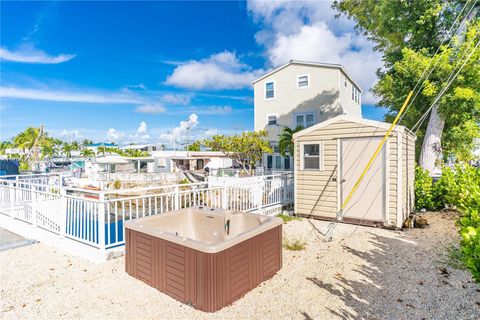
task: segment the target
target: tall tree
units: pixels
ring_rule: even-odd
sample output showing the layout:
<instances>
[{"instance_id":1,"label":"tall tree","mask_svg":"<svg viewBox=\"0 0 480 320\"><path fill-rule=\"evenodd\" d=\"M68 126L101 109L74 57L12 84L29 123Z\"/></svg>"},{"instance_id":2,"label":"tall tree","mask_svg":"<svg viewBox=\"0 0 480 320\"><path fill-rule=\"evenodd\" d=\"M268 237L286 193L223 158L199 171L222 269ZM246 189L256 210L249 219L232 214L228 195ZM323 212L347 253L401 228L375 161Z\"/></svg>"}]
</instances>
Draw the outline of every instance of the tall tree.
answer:
<instances>
[{"instance_id":1,"label":"tall tree","mask_svg":"<svg viewBox=\"0 0 480 320\"><path fill-rule=\"evenodd\" d=\"M11 148L15 145L10 141L4 141L0 143L0 155L4 155L6 150L6 149Z\"/></svg>"},{"instance_id":2,"label":"tall tree","mask_svg":"<svg viewBox=\"0 0 480 320\"><path fill-rule=\"evenodd\" d=\"M302 130L303 130L303 126L298 126L294 129L292 129L288 127L285 127L282 132L279 138L279 151L282 156L285 156L287 151L288 151L291 156L294 156L294 150L293 135L298 132Z\"/></svg>"},{"instance_id":3,"label":"tall tree","mask_svg":"<svg viewBox=\"0 0 480 320\"><path fill-rule=\"evenodd\" d=\"M83 157L92 157L96 154L90 149L85 148L80 151L80 155Z\"/></svg>"},{"instance_id":4,"label":"tall tree","mask_svg":"<svg viewBox=\"0 0 480 320\"><path fill-rule=\"evenodd\" d=\"M66 157L70 158L71 156L71 151L73 151L72 145L66 142L62 145L61 151L62 149L62 155L63 153Z\"/></svg>"},{"instance_id":5,"label":"tall tree","mask_svg":"<svg viewBox=\"0 0 480 320\"><path fill-rule=\"evenodd\" d=\"M192 143L187 146L187 151L200 151L201 147L201 142L202 141L198 140Z\"/></svg>"},{"instance_id":6,"label":"tall tree","mask_svg":"<svg viewBox=\"0 0 480 320\"><path fill-rule=\"evenodd\" d=\"M256 163L262 159L264 153L271 153L273 152L267 140L265 139L266 135L265 131L252 132L248 131L238 135L234 135L230 136L226 135L216 135L209 139L202 142L208 148L212 150L220 151L235 161L242 166L242 168L248 172L255 167Z\"/></svg>"},{"instance_id":7,"label":"tall tree","mask_svg":"<svg viewBox=\"0 0 480 320\"><path fill-rule=\"evenodd\" d=\"M388 107L389 111L386 116L386 120L391 121L398 112L408 92L413 89L428 64L432 67L438 63L401 123L411 129L418 120L434 102L436 97L442 90L451 71L462 63L461 58L473 48L478 41L478 18L471 13L478 9L473 7L475 1L469 1L465 7L465 1L455 0L442 1L438 0L395 1L383 0L367 0L363 1L345 0L334 2L334 8L354 21L358 32L365 35L376 44L375 49L382 53L385 68L377 71L378 81L372 91L379 99L378 105ZM455 155L459 157L468 157L467 149L472 145L473 139L479 135L478 125L479 119L479 67L477 50L469 60L450 87L434 107L428 120L420 127L417 142L417 153L420 157L422 166L431 171L439 151L443 150L444 155ZM471 21L456 38L449 42L453 35L448 32L457 16L460 16L458 23L470 12ZM436 52L442 41L450 46L443 46Z\"/></svg>"},{"instance_id":8,"label":"tall tree","mask_svg":"<svg viewBox=\"0 0 480 320\"><path fill-rule=\"evenodd\" d=\"M33 146L38 138L40 133L40 129L38 128L32 127L28 127L28 128L16 135L13 139L15 146L21 149L26 149L30 150Z\"/></svg>"},{"instance_id":9,"label":"tall tree","mask_svg":"<svg viewBox=\"0 0 480 320\"><path fill-rule=\"evenodd\" d=\"M83 148L84 147L85 147L89 145L93 144L93 141L89 139L84 139L81 144Z\"/></svg>"},{"instance_id":10,"label":"tall tree","mask_svg":"<svg viewBox=\"0 0 480 320\"><path fill-rule=\"evenodd\" d=\"M80 149L80 145L77 141L73 141L70 145L71 145L72 150L76 151Z\"/></svg>"},{"instance_id":11,"label":"tall tree","mask_svg":"<svg viewBox=\"0 0 480 320\"><path fill-rule=\"evenodd\" d=\"M49 159L57 155L58 151L56 145L48 144L44 145L43 145L41 149L42 158L47 158Z\"/></svg>"}]
</instances>

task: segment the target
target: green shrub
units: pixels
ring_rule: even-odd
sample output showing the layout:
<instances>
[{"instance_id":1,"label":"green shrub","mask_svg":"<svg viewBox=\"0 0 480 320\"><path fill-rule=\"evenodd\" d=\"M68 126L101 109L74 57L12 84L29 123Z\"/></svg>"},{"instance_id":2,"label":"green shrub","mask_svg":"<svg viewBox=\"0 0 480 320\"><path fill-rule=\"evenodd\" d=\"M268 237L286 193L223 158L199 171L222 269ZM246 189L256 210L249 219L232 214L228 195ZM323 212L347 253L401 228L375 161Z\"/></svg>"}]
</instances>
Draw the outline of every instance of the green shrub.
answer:
<instances>
[{"instance_id":1,"label":"green shrub","mask_svg":"<svg viewBox=\"0 0 480 320\"><path fill-rule=\"evenodd\" d=\"M275 216L281 218L284 222L285 223L296 220L301 220L301 218L299 217L291 216L287 214L281 213L282 214L278 214Z\"/></svg>"},{"instance_id":2,"label":"green shrub","mask_svg":"<svg viewBox=\"0 0 480 320\"><path fill-rule=\"evenodd\" d=\"M283 247L288 250L295 251L300 251L305 249L306 247L306 241L305 243L302 239L296 238L292 240L285 238L283 242Z\"/></svg>"},{"instance_id":3,"label":"green shrub","mask_svg":"<svg viewBox=\"0 0 480 320\"><path fill-rule=\"evenodd\" d=\"M466 268L470 270L475 280L480 283L480 168L476 168L468 165L457 165L454 170L444 166L442 172L442 176L435 184L427 172L418 167L416 169L415 193L416 197L416 209L425 208L431 210L453 206L457 208L460 213L459 223L461 239L459 256Z\"/></svg>"},{"instance_id":4,"label":"green shrub","mask_svg":"<svg viewBox=\"0 0 480 320\"><path fill-rule=\"evenodd\" d=\"M179 183L180 184L190 184L191 183L187 178L183 178Z\"/></svg>"},{"instance_id":5,"label":"green shrub","mask_svg":"<svg viewBox=\"0 0 480 320\"><path fill-rule=\"evenodd\" d=\"M458 181L454 171L449 167L444 167L442 170L442 175L438 181L433 184L433 203L436 208L445 208L450 206L455 205L458 198Z\"/></svg>"},{"instance_id":6,"label":"green shrub","mask_svg":"<svg viewBox=\"0 0 480 320\"><path fill-rule=\"evenodd\" d=\"M432 210L436 209L434 201L433 182L433 178L429 174L428 170L424 170L420 167L418 165L415 169L415 206L417 210L424 208L428 210Z\"/></svg>"},{"instance_id":7,"label":"green shrub","mask_svg":"<svg viewBox=\"0 0 480 320\"><path fill-rule=\"evenodd\" d=\"M466 167L458 171L458 179L459 183L462 187L457 200L457 206L461 214L459 222L460 227L461 241L462 259L466 267L471 271L475 281L480 282L480 168Z\"/></svg>"}]
</instances>

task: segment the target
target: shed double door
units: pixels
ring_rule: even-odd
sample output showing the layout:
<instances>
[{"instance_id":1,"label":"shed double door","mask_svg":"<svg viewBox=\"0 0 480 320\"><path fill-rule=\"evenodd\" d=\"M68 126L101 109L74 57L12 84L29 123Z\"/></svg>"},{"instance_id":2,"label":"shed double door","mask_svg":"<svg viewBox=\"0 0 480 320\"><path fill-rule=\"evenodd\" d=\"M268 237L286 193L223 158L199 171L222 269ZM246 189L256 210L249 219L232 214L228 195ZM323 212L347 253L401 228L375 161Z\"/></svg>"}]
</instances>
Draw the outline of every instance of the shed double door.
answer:
<instances>
[{"instance_id":1,"label":"shed double door","mask_svg":"<svg viewBox=\"0 0 480 320\"><path fill-rule=\"evenodd\" d=\"M371 221L385 222L385 164L385 144L356 191L350 200L345 210L344 217L349 219L362 220L362 224ZM340 140L340 193L340 206L351 191L381 141L382 137L367 137L365 138L352 138Z\"/></svg>"}]
</instances>

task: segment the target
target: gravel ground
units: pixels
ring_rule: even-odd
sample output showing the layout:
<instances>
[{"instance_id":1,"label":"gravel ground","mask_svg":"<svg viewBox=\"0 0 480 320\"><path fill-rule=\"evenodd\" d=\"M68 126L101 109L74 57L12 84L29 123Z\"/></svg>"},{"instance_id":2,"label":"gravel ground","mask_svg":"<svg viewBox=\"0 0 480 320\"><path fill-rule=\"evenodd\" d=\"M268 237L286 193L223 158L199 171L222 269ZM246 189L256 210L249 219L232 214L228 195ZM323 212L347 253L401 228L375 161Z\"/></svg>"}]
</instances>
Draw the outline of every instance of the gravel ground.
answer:
<instances>
[{"instance_id":1,"label":"gravel ground","mask_svg":"<svg viewBox=\"0 0 480 320\"><path fill-rule=\"evenodd\" d=\"M457 239L453 216L441 213L427 213L429 228L408 230L403 232L343 225L339 225L333 242L325 243L316 229L325 230L326 222L302 220L290 222L284 226L284 236L290 239L300 237L308 243L305 250L296 252L284 250L283 267L278 274L255 289L233 304L213 314L204 313L186 306L129 276L124 271L124 258L118 258L99 265L92 264L82 259L66 255L40 243L30 246L0 252L0 318L38 319L42 318L129 319L147 318L166 319L480 319L480 298L479 287L473 282L468 272L451 268L444 257L448 246Z\"/></svg>"}]
</instances>

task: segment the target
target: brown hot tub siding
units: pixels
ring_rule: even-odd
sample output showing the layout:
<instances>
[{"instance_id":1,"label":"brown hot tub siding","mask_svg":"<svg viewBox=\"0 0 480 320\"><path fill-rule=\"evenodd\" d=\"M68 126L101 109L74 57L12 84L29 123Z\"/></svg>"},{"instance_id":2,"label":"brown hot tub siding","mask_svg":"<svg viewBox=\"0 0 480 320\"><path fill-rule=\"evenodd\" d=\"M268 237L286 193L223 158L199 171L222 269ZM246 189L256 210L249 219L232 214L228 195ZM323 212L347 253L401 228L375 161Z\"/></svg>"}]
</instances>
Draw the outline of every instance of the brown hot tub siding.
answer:
<instances>
[{"instance_id":1,"label":"brown hot tub siding","mask_svg":"<svg viewBox=\"0 0 480 320\"><path fill-rule=\"evenodd\" d=\"M217 253L206 253L133 230L126 229L126 272L132 276L139 279L178 300L185 303L193 304L195 308L203 311L214 312L231 303L259 284L272 276L281 269L282 259L281 255L282 235L281 225Z\"/></svg>"}]
</instances>

